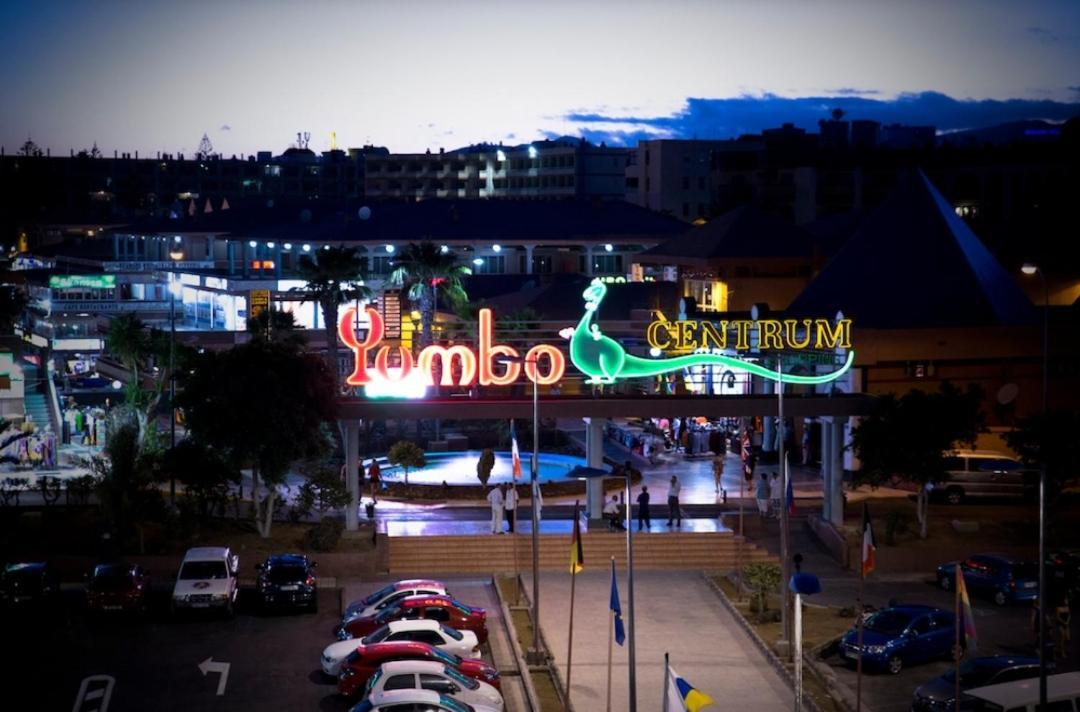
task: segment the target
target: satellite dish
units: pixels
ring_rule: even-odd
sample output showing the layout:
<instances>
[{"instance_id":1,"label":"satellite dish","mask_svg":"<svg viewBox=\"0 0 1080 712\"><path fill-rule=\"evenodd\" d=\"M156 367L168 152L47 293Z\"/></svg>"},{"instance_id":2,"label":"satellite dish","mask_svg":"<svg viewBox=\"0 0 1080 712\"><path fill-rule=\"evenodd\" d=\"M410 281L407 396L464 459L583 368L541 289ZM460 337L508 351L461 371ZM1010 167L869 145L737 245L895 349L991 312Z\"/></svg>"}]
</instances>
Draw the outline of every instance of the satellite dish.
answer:
<instances>
[{"instance_id":1,"label":"satellite dish","mask_svg":"<svg viewBox=\"0 0 1080 712\"><path fill-rule=\"evenodd\" d=\"M1007 383L998 390L997 395L997 402L1002 405L1007 405L1015 400L1019 393L1019 386L1015 383Z\"/></svg>"},{"instance_id":2,"label":"satellite dish","mask_svg":"<svg viewBox=\"0 0 1080 712\"><path fill-rule=\"evenodd\" d=\"M368 220L371 216L371 210L368 206L364 206L358 209L358 218L361 220Z\"/></svg>"},{"instance_id":3,"label":"satellite dish","mask_svg":"<svg viewBox=\"0 0 1080 712\"><path fill-rule=\"evenodd\" d=\"M307 223L311 221L312 215L311 210L304 208L300 213L299 218L302 223Z\"/></svg>"}]
</instances>

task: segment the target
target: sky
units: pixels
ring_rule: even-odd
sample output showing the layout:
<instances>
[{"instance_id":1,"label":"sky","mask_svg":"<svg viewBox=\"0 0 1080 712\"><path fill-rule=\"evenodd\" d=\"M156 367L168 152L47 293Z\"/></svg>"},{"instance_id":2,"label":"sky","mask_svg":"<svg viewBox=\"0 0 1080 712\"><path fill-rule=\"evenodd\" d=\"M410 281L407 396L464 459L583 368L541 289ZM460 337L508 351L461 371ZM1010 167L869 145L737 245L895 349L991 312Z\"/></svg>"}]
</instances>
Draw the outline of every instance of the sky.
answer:
<instances>
[{"instance_id":1,"label":"sky","mask_svg":"<svg viewBox=\"0 0 1080 712\"><path fill-rule=\"evenodd\" d=\"M339 148L377 144L398 152L447 149L482 141L520 143L561 134L619 143L649 136L723 138L791 121L810 129L834 107L846 108L850 117L935 125L944 131L1024 118L1064 119L1080 113L1080 0L552 0L306 0L193 0L186 2L147 0L4 0L0 5L0 141L10 154L29 137L58 154L97 145L103 151L194 153L204 132L223 155L285 150L301 131L311 132L310 148L326 151L335 131Z\"/></svg>"}]
</instances>

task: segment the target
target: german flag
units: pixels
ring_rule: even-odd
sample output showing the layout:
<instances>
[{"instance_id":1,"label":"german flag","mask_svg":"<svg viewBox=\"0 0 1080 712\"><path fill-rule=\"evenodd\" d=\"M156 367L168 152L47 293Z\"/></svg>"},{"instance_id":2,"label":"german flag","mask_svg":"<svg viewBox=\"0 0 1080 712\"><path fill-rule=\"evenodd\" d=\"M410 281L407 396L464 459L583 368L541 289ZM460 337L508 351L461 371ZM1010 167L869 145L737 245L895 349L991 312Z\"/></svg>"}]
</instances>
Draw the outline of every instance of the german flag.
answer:
<instances>
[{"instance_id":1,"label":"german flag","mask_svg":"<svg viewBox=\"0 0 1080 712\"><path fill-rule=\"evenodd\" d=\"M584 566L579 513L578 504L576 501L575 505L570 556L570 572L572 575L582 571Z\"/></svg>"}]
</instances>

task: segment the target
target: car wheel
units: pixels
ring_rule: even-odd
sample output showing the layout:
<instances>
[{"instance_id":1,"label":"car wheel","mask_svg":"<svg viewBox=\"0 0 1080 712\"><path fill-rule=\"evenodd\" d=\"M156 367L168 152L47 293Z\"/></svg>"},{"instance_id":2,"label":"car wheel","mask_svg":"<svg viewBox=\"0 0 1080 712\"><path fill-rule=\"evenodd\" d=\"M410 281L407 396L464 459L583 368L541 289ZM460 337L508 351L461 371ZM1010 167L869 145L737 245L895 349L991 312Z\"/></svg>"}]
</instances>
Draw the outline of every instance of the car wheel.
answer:
<instances>
[{"instance_id":1,"label":"car wheel","mask_svg":"<svg viewBox=\"0 0 1080 712\"><path fill-rule=\"evenodd\" d=\"M999 606L1004 606L1008 601L1008 600L1004 592L1000 591L995 591L993 598L994 603Z\"/></svg>"},{"instance_id":2,"label":"car wheel","mask_svg":"<svg viewBox=\"0 0 1080 712\"><path fill-rule=\"evenodd\" d=\"M958 505L962 503L964 499L964 493L962 489L954 487L946 490L946 499L949 504Z\"/></svg>"},{"instance_id":3,"label":"car wheel","mask_svg":"<svg viewBox=\"0 0 1080 712\"><path fill-rule=\"evenodd\" d=\"M902 671L903 665L901 658L897 655L894 655L889 658L887 665L888 672L893 675L895 675Z\"/></svg>"},{"instance_id":4,"label":"car wheel","mask_svg":"<svg viewBox=\"0 0 1080 712\"><path fill-rule=\"evenodd\" d=\"M948 575L940 575L938 579L938 583L941 589L947 591L951 590L952 586L952 577Z\"/></svg>"}]
</instances>

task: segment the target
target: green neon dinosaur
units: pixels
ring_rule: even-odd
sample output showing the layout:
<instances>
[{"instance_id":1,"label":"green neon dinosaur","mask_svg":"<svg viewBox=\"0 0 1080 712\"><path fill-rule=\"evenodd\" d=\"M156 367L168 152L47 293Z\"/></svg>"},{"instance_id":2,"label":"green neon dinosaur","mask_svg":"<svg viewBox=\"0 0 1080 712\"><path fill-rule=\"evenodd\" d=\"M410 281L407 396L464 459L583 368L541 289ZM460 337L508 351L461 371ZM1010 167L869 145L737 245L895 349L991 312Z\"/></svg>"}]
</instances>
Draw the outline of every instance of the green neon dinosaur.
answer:
<instances>
[{"instance_id":1,"label":"green neon dinosaur","mask_svg":"<svg viewBox=\"0 0 1080 712\"><path fill-rule=\"evenodd\" d=\"M812 376L782 375L775 370L736 357L714 354L694 354L665 359L645 359L628 354L619 343L601 333L599 326L593 320L608 288L599 280L595 278L582 295L585 300L585 312L571 336L569 351L571 360L578 369L587 376L586 383L611 384L618 379L653 376L697 365L714 364L745 371L775 381L794 384L814 385L834 381L849 370L854 360L854 350L849 350L844 365L838 370L828 374Z\"/></svg>"}]
</instances>

